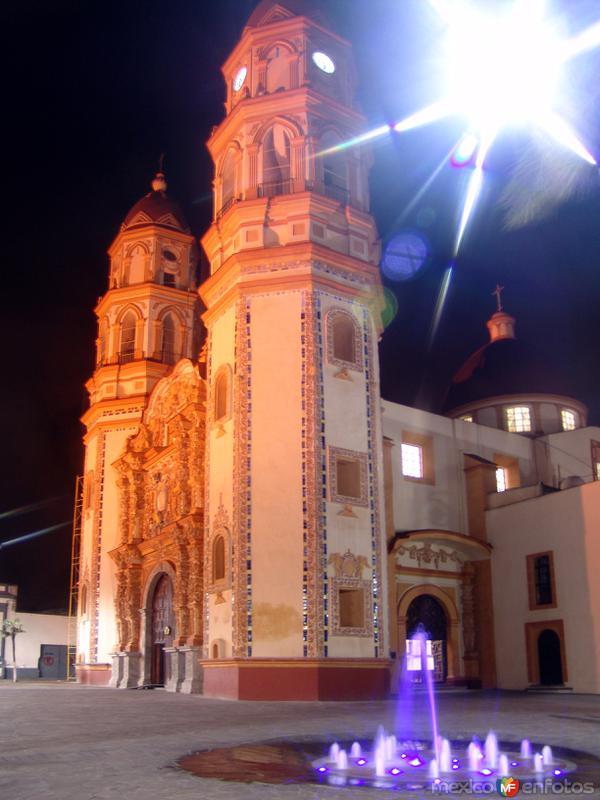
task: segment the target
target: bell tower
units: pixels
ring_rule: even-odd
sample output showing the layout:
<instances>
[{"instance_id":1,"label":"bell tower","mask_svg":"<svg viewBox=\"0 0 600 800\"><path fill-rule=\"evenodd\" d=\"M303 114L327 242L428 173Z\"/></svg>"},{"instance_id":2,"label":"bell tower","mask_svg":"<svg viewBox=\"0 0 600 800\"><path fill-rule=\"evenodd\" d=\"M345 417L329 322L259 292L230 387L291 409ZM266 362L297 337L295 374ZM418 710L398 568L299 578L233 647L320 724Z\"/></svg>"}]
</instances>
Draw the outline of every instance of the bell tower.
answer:
<instances>
[{"instance_id":1,"label":"bell tower","mask_svg":"<svg viewBox=\"0 0 600 800\"><path fill-rule=\"evenodd\" d=\"M386 690L388 670L385 645L385 542L383 521L382 440L377 343L381 332L382 291L379 273L379 239L369 210L367 149L342 146L364 131L365 121L354 104L355 77L350 44L333 32L310 4L296 0L263 0L251 15L240 40L222 69L227 88L226 115L207 143L215 164L213 223L202 240L212 272L199 291L206 307L208 386L206 548L206 614L204 694L252 699L337 699L381 696Z\"/></svg>"},{"instance_id":2,"label":"bell tower","mask_svg":"<svg viewBox=\"0 0 600 800\"><path fill-rule=\"evenodd\" d=\"M82 418L85 428L85 453L78 621L78 678L83 681L102 681L101 672L110 668L110 655L117 640L114 604L115 566L108 553L119 544L118 505L118 474L113 465L123 451L126 440L136 433L152 389L177 361L197 354L199 300L196 293L197 246L179 207L168 195L165 177L161 170L153 179L150 191L131 208L109 250L110 262L109 289L97 304L98 331L95 371L86 385L91 405Z\"/></svg>"}]
</instances>

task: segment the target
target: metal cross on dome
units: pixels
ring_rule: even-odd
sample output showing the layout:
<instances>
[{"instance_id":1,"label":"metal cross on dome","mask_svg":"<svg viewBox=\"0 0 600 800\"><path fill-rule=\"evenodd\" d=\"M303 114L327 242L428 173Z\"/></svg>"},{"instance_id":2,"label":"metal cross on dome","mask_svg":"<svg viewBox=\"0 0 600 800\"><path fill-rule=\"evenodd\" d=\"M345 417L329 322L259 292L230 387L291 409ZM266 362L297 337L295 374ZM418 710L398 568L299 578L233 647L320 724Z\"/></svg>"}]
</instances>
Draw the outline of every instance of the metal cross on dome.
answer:
<instances>
[{"instance_id":1,"label":"metal cross on dome","mask_svg":"<svg viewBox=\"0 0 600 800\"><path fill-rule=\"evenodd\" d=\"M497 284L494 291L492 292L492 296L496 296L497 304L497 311L500 312L504 309L503 308L501 297L502 292L505 287Z\"/></svg>"}]
</instances>

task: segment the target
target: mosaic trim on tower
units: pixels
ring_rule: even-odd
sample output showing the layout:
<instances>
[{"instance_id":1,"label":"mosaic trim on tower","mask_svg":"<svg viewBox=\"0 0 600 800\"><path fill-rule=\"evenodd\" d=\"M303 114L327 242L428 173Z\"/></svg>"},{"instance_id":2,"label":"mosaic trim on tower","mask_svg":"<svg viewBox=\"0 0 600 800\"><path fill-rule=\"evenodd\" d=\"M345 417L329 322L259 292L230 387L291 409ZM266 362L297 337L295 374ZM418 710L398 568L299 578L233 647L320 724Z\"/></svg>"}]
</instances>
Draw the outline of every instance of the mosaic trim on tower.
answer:
<instances>
[{"instance_id":1,"label":"mosaic trim on tower","mask_svg":"<svg viewBox=\"0 0 600 800\"><path fill-rule=\"evenodd\" d=\"M210 431L207 430L205 441L204 466L204 537L204 553L210 537L210 453L211 448ZM205 591L203 595L203 607L202 611L204 620L203 631L202 656L205 660L209 658L210 633L210 615L209 592ZM209 396L209 388L212 384L212 332L209 328L203 348L206 358L206 373L207 399ZM205 580L204 585L208 586L207 575L205 571Z\"/></svg>"},{"instance_id":2,"label":"mosaic trim on tower","mask_svg":"<svg viewBox=\"0 0 600 800\"><path fill-rule=\"evenodd\" d=\"M98 655L100 605L100 574L101 558L104 479L106 447L106 434L101 431L98 435L94 472L96 477L96 484L94 494L94 517L92 539L91 570L91 582L92 596L88 602L93 602L93 608L90 612L91 623L90 640L90 659L91 663L97 663Z\"/></svg>"},{"instance_id":3,"label":"mosaic trim on tower","mask_svg":"<svg viewBox=\"0 0 600 800\"><path fill-rule=\"evenodd\" d=\"M301 387L302 407L301 433L302 455L303 563L303 654L306 658L327 656L328 618L328 587L325 563L327 554L326 529L326 499L327 483L325 451L325 424L323 378L323 347L321 329L320 301L316 292L304 291L302 295L301 330L302 383Z\"/></svg>"},{"instance_id":4,"label":"mosaic trim on tower","mask_svg":"<svg viewBox=\"0 0 600 800\"><path fill-rule=\"evenodd\" d=\"M250 413L252 396L251 385L251 309L249 299L243 298L236 303L234 414L234 476L233 484L234 512L233 529L235 533L233 576L234 595L233 612L233 657L252 657L252 561L251 538L251 430Z\"/></svg>"},{"instance_id":5,"label":"mosaic trim on tower","mask_svg":"<svg viewBox=\"0 0 600 800\"><path fill-rule=\"evenodd\" d=\"M368 308L363 308L363 340L366 386L366 404L368 445L367 456L369 483L369 505L372 549L372 581L374 657L384 654L384 638L382 618L381 599L383 593L381 555L381 531L378 462L376 455L378 453L381 437L377 429L377 412L380 401L379 384L377 380L376 359L373 342L372 322Z\"/></svg>"}]
</instances>

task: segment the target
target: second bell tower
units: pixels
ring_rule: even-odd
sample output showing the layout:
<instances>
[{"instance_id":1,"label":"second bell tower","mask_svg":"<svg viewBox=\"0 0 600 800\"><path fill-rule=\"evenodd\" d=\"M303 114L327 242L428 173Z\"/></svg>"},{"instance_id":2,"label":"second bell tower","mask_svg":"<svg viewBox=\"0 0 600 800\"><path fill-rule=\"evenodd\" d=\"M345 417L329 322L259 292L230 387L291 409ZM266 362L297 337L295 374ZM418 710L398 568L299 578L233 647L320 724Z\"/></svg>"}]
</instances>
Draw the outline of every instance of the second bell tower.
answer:
<instances>
[{"instance_id":1,"label":"second bell tower","mask_svg":"<svg viewBox=\"0 0 600 800\"><path fill-rule=\"evenodd\" d=\"M207 144L215 162L215 219L202 241L212 272L201 288L208 337L207 498L204 694L254 699L331 699L376 697L386 692L388 669L385 639L385 544L383 518L382 441L377 343L381 332L382 292L378 268L380 242L369 210L367 150L340 147L364 129L364 120L353 104L354 78L351 46L296 0L264 1L256 8L222 71L227 85L226 116Z\"/></svg>"}]
</instances>

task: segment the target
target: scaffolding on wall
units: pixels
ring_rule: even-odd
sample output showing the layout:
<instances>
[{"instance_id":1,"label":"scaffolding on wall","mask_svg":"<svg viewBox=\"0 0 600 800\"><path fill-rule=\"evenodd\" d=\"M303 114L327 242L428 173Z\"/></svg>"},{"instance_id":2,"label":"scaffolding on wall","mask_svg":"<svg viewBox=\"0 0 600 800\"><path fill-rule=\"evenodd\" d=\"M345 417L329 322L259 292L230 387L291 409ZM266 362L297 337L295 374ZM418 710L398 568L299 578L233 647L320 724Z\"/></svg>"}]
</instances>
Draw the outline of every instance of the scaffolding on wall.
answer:
<instances>
[{"instance_id":1,"label":"scaffolding on wall","mask_svg":"<svg viewBox=\"0 0 600 800\"><path fill-rule=\"evenodd\" d=\"M72 543L71 551L70 584L68 614L67 652L67 679L72 681L76 678L77 632L77 616L79 595L80 561L80 552L82 521L84 480L83 476L77 476L75 483Z\"/></svg>"}]
</instances>

